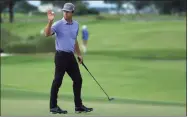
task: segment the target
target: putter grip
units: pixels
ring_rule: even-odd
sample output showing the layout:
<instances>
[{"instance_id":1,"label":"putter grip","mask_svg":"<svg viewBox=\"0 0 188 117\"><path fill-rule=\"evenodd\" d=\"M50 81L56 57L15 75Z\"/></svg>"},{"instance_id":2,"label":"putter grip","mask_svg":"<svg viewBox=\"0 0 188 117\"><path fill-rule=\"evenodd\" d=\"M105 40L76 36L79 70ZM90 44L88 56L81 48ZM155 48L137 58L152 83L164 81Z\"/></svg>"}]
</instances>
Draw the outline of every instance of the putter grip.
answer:
<instances>
[{"instance_id":1,"label":"putter grip","mask_svg":"<svg viewBox=\"0 0 188 117\"><path fill-rule=\"evenodd\" d=\"M78 61L80 61L82 60L78 57L77 56ZM83 61L82 62L83 64Z\"/></svg>"}]
</instances>

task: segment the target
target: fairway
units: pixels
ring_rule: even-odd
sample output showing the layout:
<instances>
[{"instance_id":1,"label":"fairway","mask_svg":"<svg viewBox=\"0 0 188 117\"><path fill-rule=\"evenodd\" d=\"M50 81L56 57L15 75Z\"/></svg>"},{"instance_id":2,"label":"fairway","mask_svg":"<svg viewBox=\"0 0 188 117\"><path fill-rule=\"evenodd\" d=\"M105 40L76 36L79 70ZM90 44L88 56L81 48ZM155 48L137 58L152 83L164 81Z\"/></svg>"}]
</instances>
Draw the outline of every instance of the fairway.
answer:
<instances>
[{"instance_id":1,"label":"fairway","mask_svg":"<svg viewBox=\"0 0 188 117\"><path fill-rule=\"evenodd\" d=\"M85 70L80 66L84 81L83 84L83 100L85 100L87 105L94 107L96 110L88 115L185 115L185 85L181 85L185 83L185 76L183 75L185 71L185 61L153 61L127 60L125 61L120 59L117 63L109 62L114 61L113 57L110 61L103 60L105 57L100 61L96 60L89 61L89 59L94 58L94 56L86 56L85 61L92 72L101 84L111 96L115 98L115 101L108 102L105 96L98 87ZM2 66L2 115L49 115L48 110L49 100L49 92L53 75L53 56L51 55L43 56L45 55L32 55L28 56L18 56L6 58L2 58L4 62ZM73 113L73 108L72 83L70 78L66 75L64 79L63 85L60 91L59 104L70 111L71 116ZM9 114L9 109L14 110ZM108 110L113 108L114 112ZM13 60L18 60L18 63L17 63ZM170 68L175 65L177 67ZM109 65L114 67L109 68Z\"/></svg>"},{"instance_id":2,"label":"fairway","mask_svg":"<svg viewBox=\"0 0 188 117\"><path fill-rule=\"evenodd\" d=\"M82 115L93 116L119 116L161 116L159 115L168 116L185 116L186 109L184 107L168 106L157 106L147 105L127 104L117 104L114 102L107 103L107 102L103 103L95 102L86 102L87 105L93 105L91 106L95 109L94 111L90 113L76 114L74 112L74 105L72 102L68 101L63 101L63 104L61 101L59 105L67 109L69 113L67 115L63 115L64 116ZM2 105L3 107L1 111L2 111L2 115L11 116L29 116L27 115L34 116L51 116L53 115L49 113L48 109L48 100L29 100L25 99L27 100L2 100ZM18 107L14 105L19 105L19 107ZM57 115L62 116L62 115L56 114ZM29 105L28 107L26 106ZM11 109L11 114L10 112Z\"/></svg>"},{"instance_id":3,"label":"fairway","mask_svg":"<svg viewBox=\"0 0 188 117\"><path fill-rule=\"evenodd\" d=\"M108 116L114 115L125 116L148 116L185 116L186 112L186 38L185 21L179 21L141 22L118 22L114 21L100 22L88 22L87 24L91 33L89 42L88 51L84 57L84 62L90 71L110 96L116 99L113 101L109 102L103 93L95 82L85 69L80 64L80 68L83 79L82 97L85 105L94 108L93 112L80 115L92 115L97 116L101 115ZM31 115L36 116L49 116L49 95L54 73L54 53L42 53L40 54L20 54L13 56L1 58L1 114L4 116L27 116ZM72 86L72 82L66 73L65 75L61 89L60 87L59 96L59 106L68 110L69 114L65 116L74 115L74 108ZM39 26L38 30L29 30L29 26L22 29L20 25L19 32L24 30L30 31L28 35L36 34L45 24L34 24ZM18 24L12 25L12 26L4 24L3 27L14 30ZM80 42L81 34L80 32L78 39ZM23 37L27 36L25 33Z\"/></svg>"}]
</instances>

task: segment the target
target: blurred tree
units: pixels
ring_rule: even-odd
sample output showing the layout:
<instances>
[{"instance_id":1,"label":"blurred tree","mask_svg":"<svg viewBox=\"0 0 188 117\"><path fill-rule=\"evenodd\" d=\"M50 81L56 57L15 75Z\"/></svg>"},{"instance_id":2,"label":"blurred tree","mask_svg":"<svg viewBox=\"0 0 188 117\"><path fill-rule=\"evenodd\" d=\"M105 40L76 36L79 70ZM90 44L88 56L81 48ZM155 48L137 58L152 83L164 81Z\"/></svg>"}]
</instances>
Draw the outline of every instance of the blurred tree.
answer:
<instances>
[{"instance_id":1,"label":"blurred tree","mask_svg":"<svg viewBox=\"0 0 188 117\"><path fill-rule=\"evenodd\" d=\"M88 13L88 9L85 4L82 3L82 2L78 2L76 3L76 7L75 14L78 15L83 15Z\"/></svg>"},{"instance_id":2,"label":"blurred tree","mask_svg":"<svg viewBox=\"0 0 188 117\"><path fill-rule=\"evenodd\" d=\"M128 1L126 0L104 0L105 3L115 3L117 6L117 13L120 14L120 11L124 2Z\"/></svg>"},{"instance_id":3,"label":"blurred tree","mask_svg":"<svg viewBox=\"0 0 188 117\"><path fill-rule=\"evenodd\" d=\"M55 6L57 6L61 8L63 7L63 6L66 2L70 2L74 4L79 1L82 1L80 0L50 0L52 1L46 0L41 0L41 4L46 4L51 3Z\"/></svg>"},{"instance_id":4,"label":"blurred tree","mask_svg":"<svg viewBox=\"0 0 188 117\"><path fill-rule=\"evenodd\" d=\"M0 48L0 53L3 53L4 52L2 48Z\"/></svg>"},{"instance_id":5,"label":"blurred tree","mask_svg":"<svg viewBox=\"0 0 188 117\"><path fill-rule=\"evenodd\" d=\"M20 12L27 13L31 11L36 11L37 9L37 7L30 4L26 1L20 1L18 2L17 2L14 8L15 8L15 11Z\"/></svg>"},{"instance_id":6,"label":"blurred tree","mask_svg":"<svg viewBox=\"0 0 188 117\"><path fill-rule=\"evenodd\" d=\"M157 0L143 0L145 1L139 0L126 0L132 2L134 6L135 6L138 11L148 5L153 4L160 9L161 13L167 14L171 14L173 11L176 12L186 12L187 7L186 4L187 1L185 0L159 0L161 1Z\"/></svg>"},{"instance_id":7,"label":"blurred tree","mask_svg":"<svg viewBox=\"0 0 188 117\"><path fill-rule=\"evenodd\" d=\"M167 14L171 14L173 12L179 13L184 12L186 12L187 8L187 0L175 0L161 1L154 1L156 0L153 1L156 6L161 10L161 13Z\"/></svg>"},{"instance_id":8,"label":"blurred tree","mask_svg":"<svg viewBox=\"0 0 188 117\"><path fill-rule=\"evenodd\" d=\"M41 0L41 4L46 4L50 3L54 5L55 6L62 8L65 3L70 2L74 4L76 8L75 13L76 15L80 15L93 14L98 15L99 13L97 10L93 9L89 9L87 8L88 4L87 2L83 2L82 0L61 0L63 1L57 0L49 1L45 0Z\"/></svg>"},{"instance_id":9,"label":"blurred tree","mask_svg":"<svg viewBox=\"0 0 188 117\"><path fill-rule=\"evenodd\" d=\"M131 2L135 7L137 11L141 10L143 8L148 5L152 3L152 0L143 0L145 1L137 0L132 0L134 1L128 0L130 1L131 1Z\"/></svg>"},{"instance_id":10,"label":"blurred tree","mask_svg":"<svg viewBox=\"0 0 188 117\"><path fill-rule=\"evenodd\" d=\"M2 23L2 13L4 9L8 7L9 11L9 22L12 23L13 23L14 18L14 14L13 10L15 9L13 9L16 2L21 1L19 0L0 0L0 23Z\"/></svg>"}]
</instances>

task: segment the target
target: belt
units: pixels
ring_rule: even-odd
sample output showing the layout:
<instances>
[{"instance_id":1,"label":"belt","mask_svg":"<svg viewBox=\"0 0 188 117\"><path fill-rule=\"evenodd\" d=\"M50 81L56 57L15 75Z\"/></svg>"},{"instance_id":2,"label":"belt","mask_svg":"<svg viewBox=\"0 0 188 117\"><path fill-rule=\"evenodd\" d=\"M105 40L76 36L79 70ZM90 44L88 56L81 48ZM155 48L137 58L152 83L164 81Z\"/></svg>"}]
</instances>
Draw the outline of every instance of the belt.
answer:
<instances>
[{"instance_id":1,"label":"belt","mask_svg":"<svg viewBox=\"0 0 188 117\"><path fill-rule=\"evenodd\" d=\"M73 54L73 52L67 52L60 50L56 50L57 53L61 53L68 54Z\"/></svg>"}]
</instances>

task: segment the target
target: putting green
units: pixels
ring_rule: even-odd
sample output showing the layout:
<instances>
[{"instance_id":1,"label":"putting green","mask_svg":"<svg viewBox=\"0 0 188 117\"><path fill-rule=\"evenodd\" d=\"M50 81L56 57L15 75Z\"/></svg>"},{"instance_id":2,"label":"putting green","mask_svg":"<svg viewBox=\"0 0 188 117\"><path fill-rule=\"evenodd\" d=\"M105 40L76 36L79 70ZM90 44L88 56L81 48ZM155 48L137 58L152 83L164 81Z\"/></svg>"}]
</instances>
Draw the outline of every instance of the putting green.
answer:
<instances>
[{"instance_id":1,"label":"putting green","mask_svg":"<svg viewBox=\"0 0 188 117\"><path fill-rule=\"evenodd\" d=\"M83 77L83 81L82 96L85 104L94 108L93 113L81 114L82 115L93 115L97 116L102 115L117 115L126 116L130 115L144 116L148 115L153 116L161 115L162 116L185 116L186 112L186 29L186 21L171 21L149 22L137 22L133 21L127 22L120 22L115 20L113 21L102 21L86 22L90 32L90 37L87 54L84 57L84 61L88 68L109 95L115 98L115 100L111 102L107 101L105 96L95 82L84 68L80 66L81 73ZM49 116L49 94L51 85L54 75L54 71L53 54L25 54L1 58L1 94L2 98L1 103L1 111L3 116ZM24 39L30 36L37 35L46 24L46 22L40 23L30 23L26 25L22 22L17 22L14 24L5 23L1 26L14 34L16 34ZM74 108L72 88L72 81L66 74L64 78L62 86L59 93L59 105L63 108L69 111L69 115L74 115ZM81 41L81 34L79 34L78 40ZM85 22L81 22L80 25Z\"/></svg>"},{"instance_id":2,"label":"putting green","mask_svg":"<svg viewBox=\"0 0 188 117\"><path fill-rule=\"evenodd\" d=\"M73 102L68 101L64 101L60 102L59 105L63 108L68 110L68 114L66 115L85 115L92 116L90 115L97 116L145 116L185 116L187 110L183 107L175 106L155 106L149 105L131 104L121 104L113 102L104 102L106 103L98 102L85 102L85 105L92 106L94 109L94 111L90 113L76 114L74 112L74 106ZM27 115L34 116L48 116L53 115L49 113L49 104L48 100L22 100L2 99L1 104L1 111L2 116L29 116Z\"/></svg>"}]
</instances>

